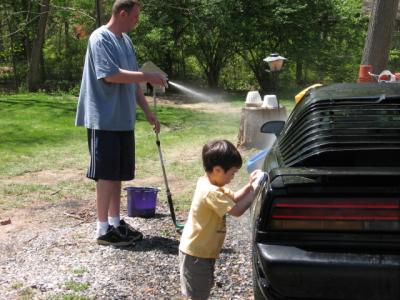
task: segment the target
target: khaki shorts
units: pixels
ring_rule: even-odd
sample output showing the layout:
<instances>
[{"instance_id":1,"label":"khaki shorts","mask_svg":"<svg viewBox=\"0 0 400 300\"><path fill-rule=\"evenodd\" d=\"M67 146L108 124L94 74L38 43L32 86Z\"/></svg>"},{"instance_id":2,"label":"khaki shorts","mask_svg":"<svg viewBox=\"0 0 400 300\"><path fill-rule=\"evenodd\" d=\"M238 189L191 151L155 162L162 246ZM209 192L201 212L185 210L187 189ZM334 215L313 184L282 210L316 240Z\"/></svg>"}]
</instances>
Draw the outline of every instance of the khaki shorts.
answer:
<instances>
[{"instance_id":1,"label":"khaki shorts","mask_svg":"<svg viewBox=\"0 0 400 300\"><path fill-rule=\"evenodd\" d=\"M183 295L189 298L198 299L207 299L214 284L214 273L215 259L210 259L202 258L191 256L180 251L179 250L180 272L180 276L181 290Z\"/></svg>"}]
</instances>

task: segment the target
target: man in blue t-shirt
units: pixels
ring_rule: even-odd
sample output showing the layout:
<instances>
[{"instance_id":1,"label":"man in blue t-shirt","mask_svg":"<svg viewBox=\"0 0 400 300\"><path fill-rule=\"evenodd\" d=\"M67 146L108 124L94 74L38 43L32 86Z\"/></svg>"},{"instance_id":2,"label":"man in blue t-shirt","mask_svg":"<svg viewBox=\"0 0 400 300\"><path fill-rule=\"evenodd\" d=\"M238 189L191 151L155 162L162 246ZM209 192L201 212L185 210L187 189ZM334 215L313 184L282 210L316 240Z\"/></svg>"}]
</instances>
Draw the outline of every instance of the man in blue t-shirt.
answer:
<instances>
[{"instance_id":1,"label":"man in blue t-shirt","mask_svg":"<svg viewBox=\"0 0 400 300\"><path fill-rule=\"evenodd\" d=\"M112 10L112 15L108 23L95 30L90 36L87 49L76 117L76 125L87 127L90 162L86 177L96 180L97 214L97 242L102 245L126 246L131 244L136 240L142 239L143 235L127 224L120 216L121 181L132 180L134 176L134 129L136 117L136 103L141 107L149 123L153 125L156 132L160 131L160 125L157 119L150 109L139 85L140 82L147 82L153 85L166 85L166 79L164 75L157 73L147 73L139 72L134 48L131 40L126 33L135 27L139 20L140 4L138 0L115 0Z\"/></svg>"}]
</instances>

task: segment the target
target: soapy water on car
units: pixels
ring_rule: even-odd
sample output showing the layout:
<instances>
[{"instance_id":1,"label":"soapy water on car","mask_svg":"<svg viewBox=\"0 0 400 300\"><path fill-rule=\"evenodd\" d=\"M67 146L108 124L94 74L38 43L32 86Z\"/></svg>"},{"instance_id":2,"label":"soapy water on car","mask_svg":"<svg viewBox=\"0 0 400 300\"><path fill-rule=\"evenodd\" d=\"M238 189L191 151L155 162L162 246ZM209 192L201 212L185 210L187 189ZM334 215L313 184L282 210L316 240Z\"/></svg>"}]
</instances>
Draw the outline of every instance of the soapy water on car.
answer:
<instances>
[{"instance_id":1,"label":"soapy water on car","mask_svg":"<svg viewBox=\"0 0 400 300\"><path fill-rule=\"evenodd\" d=\"M268 173L264 172L263 171L258 169L256 172L256 178L252 183L253 190L257 193L261 186L263 186L264 183L268 182Z\"/></svg>"}]
</instances>

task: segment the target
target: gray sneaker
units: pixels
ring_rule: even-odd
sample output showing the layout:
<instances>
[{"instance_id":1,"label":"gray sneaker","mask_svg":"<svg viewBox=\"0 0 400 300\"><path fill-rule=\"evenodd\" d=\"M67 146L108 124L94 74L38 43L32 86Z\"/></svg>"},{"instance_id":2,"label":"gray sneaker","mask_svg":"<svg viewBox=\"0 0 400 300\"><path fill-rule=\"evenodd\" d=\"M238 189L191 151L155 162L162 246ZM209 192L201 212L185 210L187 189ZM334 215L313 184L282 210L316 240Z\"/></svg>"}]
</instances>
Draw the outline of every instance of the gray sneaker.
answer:
<instances>
[{"instance_id":1,"label":"gray sneaker","mask_svg":"<svg viewBox=\"0 0 400 300\"><path fill-rule=\"evenodd\" d=\"M139 231L135 229L127 223L122 219L120 221L120 226L117 227L117 228L121 234L128 237L129 238L133 239L133 241L138 241L143 239L143 234Z\"/></svg>"},{"instance_id":2,"label":"gray sneaker","mask_svg":"<svg viewBox=\"0 0 400 300\"><path fill-rule=\"evenodd\" d=\"M96 242L100 245L107 245L119 247L124 246L129 246L135 243L133 238L123 234L116 228L112 226L109 226L107 230L106 234L103 235L97 238Z\"/></svg>"}]
</instances>

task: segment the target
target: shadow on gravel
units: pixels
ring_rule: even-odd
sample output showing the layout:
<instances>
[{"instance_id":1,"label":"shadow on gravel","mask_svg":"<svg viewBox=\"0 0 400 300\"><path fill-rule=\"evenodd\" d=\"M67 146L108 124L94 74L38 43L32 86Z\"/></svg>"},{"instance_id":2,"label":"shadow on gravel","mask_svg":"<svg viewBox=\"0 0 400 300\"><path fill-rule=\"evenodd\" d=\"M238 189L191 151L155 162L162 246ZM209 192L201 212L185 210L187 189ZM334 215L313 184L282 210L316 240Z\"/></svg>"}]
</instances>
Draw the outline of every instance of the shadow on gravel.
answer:
<instances>
[{"instance_id":1,"label":"shadow on gravel","mask_svg":"<svg viewBox=\"0 0 400 300\"><path fill-rule=\"evenodd\" d=\"M151 237L146 237L141 241L137 242L135 246L129 248L125 248L125 250L135 252L144 252L158 250L166 254L169 254L178 255L178 253L179 241L177 240L164 237L150 236Z\"/></svg>"},{"instance_id":2,"label":"shadow on gravel","mask_svg":"<svg viewBox=\"0 0 400 300\"><path fill-rule=\"evenodd\" d=\"M156 214L150 217L147 217L137 216L137 218L146 219L160 219L168 216L170 215L159 213L154 213Z\"/></svg>"},{"instance_id":3,"label":"shadow on gravel","mask_svg":"<svg viewBox=\"0 0 400 300\"><path fill-rule=\"evenodd\" d=\"M221 251L221 253L228 253L226 254L236 253L237 251L235 249L231 248L222 248Z\"/></svg>"}]
</instances>

